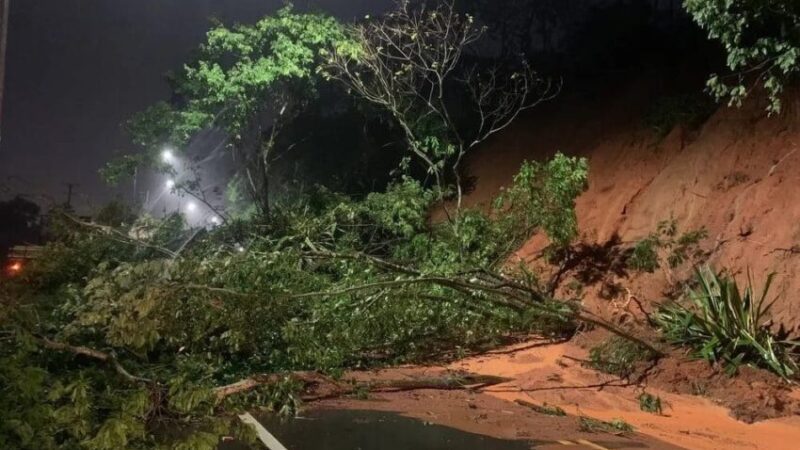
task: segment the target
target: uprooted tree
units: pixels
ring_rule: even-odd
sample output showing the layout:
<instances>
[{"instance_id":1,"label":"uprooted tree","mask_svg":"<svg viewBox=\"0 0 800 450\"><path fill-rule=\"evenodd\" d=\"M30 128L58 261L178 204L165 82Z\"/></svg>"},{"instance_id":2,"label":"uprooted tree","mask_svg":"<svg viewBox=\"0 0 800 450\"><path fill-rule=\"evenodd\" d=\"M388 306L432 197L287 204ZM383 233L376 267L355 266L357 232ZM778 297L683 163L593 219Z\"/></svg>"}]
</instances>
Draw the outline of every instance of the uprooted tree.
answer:
<instances>
[{"instance_id":1,"label":"uprooted tree","mask_svg":"<svg viewBox=\"0 0 800 450\"><path fill-rule=\"evenodd\" d=\"M258 150L245 166L267 176L265 161L276 124L264 128L261 119L287 104L275 100L274 86L311 78L316 62L325 62L320 70L353 85L358 97L385 106L406 132L407 145L438 180L433 185L403 175L383 192L372 192L356 200L318 186L276 206L262 201L271 214L233 221L210 232L187 232L181 217L143 218L121 227L88 223L65 215L49 224L54 238L22 277L0 286L0 382L6 388L0 402L0 446L7 448L214 448L221 434L235 432L231 412L260 405L286 412L294 411L306 388L322 379L332 384L346 369L413 361L494 345L514 333L571 334L580 320L624 333L583 311L578 303L553 300L526 266L508 264L510 254L534 232L545 232L556 247L568 245L577 235L573 203L587 183L587 161L558 154L551 161L526 163L512 184L488 211L461 206L459 165L466 153L544 97L544 88L526 65L521 72L478 71L462 63L465 49L482 32L447 6L432 10L410 10L404 2L396 13L358 26L345 35L331 18L293 14L286 10L251 27L212 29L205 54L220 61L196 63L185 70L182 91L188 99L182 108L159 106L160 121L149 115L148 132L140 135L147 159L163 140L174 145L189 141L193 130L224 123L228 132L249 130ZM430 223L427 214L445 200L446 170L458 189L458 215L442 223ZM467 374L436 380L418 380L418 386L449 388L497 381ZM455 104L466 98L476 109L467 118L454 116ZM268 195L265 182L251 184L257 195ZM394 57L424 49L396 66ZM387 64L401 73L389 78ZM324 55L322 47L337 50Z\"/></svg>"},{"instance_id":2,"label":"uprooted tree","mask_svg":"<svg viewBox=\"0 0 800 450\"><path fill-rule=\"evenodd\" d=\"M297 374L309 370L335 376L349 368L408 361L489 345L514 332L571 333L576 320L596 321L575 304L558 302L542 294L535 276L521 267L506 267L507 256L528 232L547 226L537 215L540 200L555 200L548 187L565 183L580 193L585 178L545 172L544 166L531 172L543 174L542 184L522 187L498 219L479 211L465 210L458 235L449 223L429 224L426 217L436 194L407 178L383 193L374 193L358 201L321 189L277 209L270 222L233 222L184 246L186 232L170 223L136 223L122 230L64 219L60 238L48 245L43 258L29 267L24 278L2 286L3 347L0 356L0 377L10 393L2 399L2 443L13 448L151 448L154 444L212 449L220 433L229 433L228 413L249 405L269 405L276 410L293 411L308 378ZM157 430L182 424L202 433L182 434L152 437ZM562 164L586 173L582 162L561 156Z\"/></svg>"}]
</instances>

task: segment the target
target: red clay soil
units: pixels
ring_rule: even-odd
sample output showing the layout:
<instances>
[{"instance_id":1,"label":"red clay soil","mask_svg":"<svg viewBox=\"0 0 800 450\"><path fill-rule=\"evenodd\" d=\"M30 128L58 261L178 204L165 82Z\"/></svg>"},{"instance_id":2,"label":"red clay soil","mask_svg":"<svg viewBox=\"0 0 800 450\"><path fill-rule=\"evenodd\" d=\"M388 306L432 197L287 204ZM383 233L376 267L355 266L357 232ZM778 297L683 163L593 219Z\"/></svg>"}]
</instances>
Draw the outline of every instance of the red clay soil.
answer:
<instances>
[{"instance_id":1,"label":"red clay soil","mask_svg":"<svg viewBox=\"0 0 800 450\"><path fill-rule=\"evenodd\" d=\"M683 350L675 349L657 361L650 363L642 362L628 379L630 383L643 390L653 389L686 396L691 395L704 397L728 409L731 417L746 423L753 423L769 419L796 416L800 417L800 391L796 386L765 370L744 366L739 367L735 375L726 372L724 367L693 358ZM572 343L586 353L593 346L609 335L604 330L597 330L577 336Z\"/></svg>"},{"instance_id":2,"label":"red clay soil","mask_svg":"<svg viewBox=\"0 0 800 450\"><path fill-rule=\"evenodd\" d=\"M774 320L788 331L800 334L800 303L795 295L800 289L800 159L800 94L788 101L781 117L766 118L761 105L747 105L742 109L721 108L700 129L689 131L679 126L662 140L642 125L642 116L660 89L643 83L598 97L561 99L542 107L487 144L468 160L469 173L475 177L475 189L465 200L466 205L485 205L511 180L523 160L547 158L557 151L589 158L589 189L577 200L577 212L582 244L603 246L616 239L630 244L653 232L661 220L675 219L681 232L705 228L709 235L703 247L712 252L708 261L713 266L741 274L750 267L758 284L771 272L778 274L770 294L779 296L772 310ZM620 284L627 298L634 297L646 306L662 300L668 288L664 274L610 274L589 287L585 303L600 313L608 311L608 301L597 296L603 281ZM547 243L543 236L534 236L516 255L532 264ZM685 280L692 267L686 267L671 276Z\"/></svg>"},{"instance_id":3,"label":"red clay soil","mask_svg":"<svg viewBox=\"0 0 800 450\"><path fill-rule=\"evenodd\" d=\"M676 385L690 389L692 380L704 383L707 390L701 395L674 393L668 379L657 376L658 382L645 381L641 384L632 384L586 368L578 360L586 358L586 351L574 343L556 343L534 339L529 342L494 351L439 367L407 367L353 375L361 379L372 378L432 377L446 370L463 370L512 378L511 382L486 388L476 392L427 390L423 391L372 394L367 400L341 399L316 403L314 407L331 408L372 409L397 412L431 422L501 438L525 438L554 445L541 448L558 448L557 441L566 440L573 442L584 439L607 448L631 448L746 449L785 450L795 449L800 441L800 416L781 417L751 424L735 419L729 410L711 398L712 394L727 393L732 397L746 389L774 389L774 380L750 374L725 382L719 375L698 369L696 364L690 362L691 370L673 370L674 359L670 359L661 369L665 374L678 373L689 380L679 379ZM582 416L605 420L621 419L635 427L636 433L625 436L581 431L578 419ZM557 405L569 413L568 417L550 417L516 404L516 399L540 405ZM663 414L640 411L638 397L644 392L657 396L663 401ZM787 391L785 397L796 403L800 398L800 393Z\"/></svg>"},{"instance_id":4,"label":"red clay soil","mask_svg":"<svg viewBox=\"0 0 800 450\"><path fill-rule=\"evenodd\" d=\"M620 418L635 426L639 432L685 448L698 449L731 449L736 448L793 449L800 440L800 417L796 416L767 420L752 424L736 420L725 407L708 397L673 393L659 388L660 382L652 386L648 380L639 385L628 384L616 378L587 369L571 358L584 359L587 353L573 342L547 346L524 346L517 352L502 351L456 363L451 367L481 373L490 373L516 379L507 385L487 388L486 393L506 400L524 399L539 404L545 403L559 405L569 413L607 420ZM645 412L640 409L638 398L644 392L660 397L665 407L662 415ZM696 381L714 381L697 377Z\"/></svg>"},{"instance_id":5,"label":"red clay soil","mask_svg":"<svg viewBox=\"0 0 800 450\"><path fill-rule=\"evenodd\" d=\"M690 263L673 271L642 275L617 266L618 251L655 231L659 221L675 219L681 232L706 228L709 237L703 244L709 265L740 275L750 268L758 285L772 272L778 275L769 294L778 298L771 312L774 328L800 336L800 239L800 94L789 99L781 116L768 118L755 101L741 109L721 108L700 129L688 130L679 126L662 139L644 127L641 118L661 87L646 82L616 90L608 88L605 95L563 98L535 111L473 155L469 161L469 173L475 177L475 190L464 199L467 206L485 206L510 181L524 159L545 159L557 151L589 158L589 189L576 201L581 246L593 259L567 273L561 284L561 295L571 279L580 279L583 305L604 318L633 326L645 324L644 316L674 291L676 283L692 276ZM572 342L470 359L451 366L479 373L514 377L514 383L487 389L488 394L508 401L519 399L562 406L567 412L605 419L620 417L636 426L640 432L685 448L710 449L750 448L771 449L800 449L800 394L770 373L745 367L733 378L703 361L694 361L677 351L648 370L642 381L632 386L586 368L571 358L586 358L586 349L606 336L595 330ZM541 261L540 254L549 242L539 234L520 248L515 257L542 270L555 270ZM662 416L641 411L637 399L643 391L660 396L667 406Z\"/></svg>"},{"instance_id":6,"label":"red clay soil","mask_svg":"<svg viewBox=\"0 0 800 450\"><path fill-rule=\"evenodd\" d=\"M318 409L350 409L388 411L425 421L502 439L516 439L533 441L537 449L563 448L567 444L572 448L641 448L665 450L679 449L679 447L638 432L620 434L600 432L590 432L582 430L577 416L554 416L537 413L530 408L491 394L475 391L420 390L416 391L371 394L365 399L335 399L316 402L311 406ZM353 374L354 379L410 379L442 376L449 369L445 367L405 367L372 372ZM500 391L512 388L511 384L496 387Z\"/></svg>"}]
</instances>

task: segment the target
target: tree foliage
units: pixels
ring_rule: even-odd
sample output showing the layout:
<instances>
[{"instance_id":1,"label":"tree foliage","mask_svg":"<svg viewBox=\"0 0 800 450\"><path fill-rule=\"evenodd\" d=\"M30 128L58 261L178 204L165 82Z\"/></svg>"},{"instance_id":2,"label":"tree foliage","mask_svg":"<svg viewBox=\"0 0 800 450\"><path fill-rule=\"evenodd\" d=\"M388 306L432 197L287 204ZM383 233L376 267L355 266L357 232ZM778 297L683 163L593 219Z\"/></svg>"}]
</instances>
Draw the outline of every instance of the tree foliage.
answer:
<instances>
[{"instance_id":1,"label":"tree foliage","mask_svg":"<svg viewBox=\"0 0 800 450\"><path fill-rule=\"evenodd\" d=\"M150 158L164 145L185 146L200 129L219 126L230 135L238 151L249 151L239 177L230 183L229 196L241 204L243 186L257 195L268 196L269 168L281 126L312 97L318 73L343 81L360 98L385 108L405 132L406 144L439 182L432 184L406 173L384 189L354 198L316 185L273 204L259 204L269 215L238 214L214 230L187 230L182 216L132 218L121 205L111 205L91 224L64 213L52 225L52 239L23 275L0 288L0 369L0 378L9 394L0 399L0 444L10 448L215 448L222 434L246 432L234 428L236 412L261 405L287 413L298 408L300 387L292 374L310 371L336 376L348 369L422 360L445 352L456 353L496 343L514 333L564 334L574 332L576 320L598 321L581 315L580 305L550 298L527 267L509 264L509 255L534 232L546 233L555 246L566 247L577 235L574 202L587 185L587 161L558 154L550 161L525 163L511 185L489 211L462 207L459 165L467 152L509 124L523 111L545 98L547 88L526 64L518 71L463 66L463 53L484 31L448 4L432 9L410 9L405 1L397 11L346 30L330 18L285 9L250 26L215 27L195 60L173 79L179 102L158 104L129 124L144 153L124 161L128 167ZM450 171L458 191L458 213L443 222L431 222L429 212L446 204L444 170ZM468 116L457 115L462 98L474 108Z\"/></svg>"},{"instance_id":2,"label":"tree foliage","mask_svg":"<svg viewBox=\"0 0 800 450\"><path fill-rule=\"evenodd\" d=\"M236 395L220 397L218 389L253 375L312 370L335 375L348 368L414 361L442 352L463 350L495 342L512 332L567 333L574 329L577 305L555 301L542 294L535 277L519 268L505 266L517 239L541 229L549 233L549 215L559 208L570 208L585 183L585 162L559 155L553 162L526 165L525 174L516 177L504 216L466 209L459 217L459 233L451 223L429 223L428 212L436 200L436 194L409 177L358 200L319 187L277 208L270 221L234 221L200 237L186 234L179 216L162 220L143 218L119 228L88 224L65 217L53 242L22 278L1 287L3 339L0 374L10 392L3 400L15 404L1 411L3 442L13 448L152 448L155 444L176 448L213 448L221 434L231 433L231 414L244 407L265 404L288 412L297 407L296 385L275 383ZM188 423L191 431L169 437L158 431ZM509 222L510 210L523 219Z\"/></svg>"},{"instance_id":3,"label":"tree foliage","mask_svg":"<svg viewBox=\"0 0 800 450\"><path fill-rule=\"evenodd\" d=\"M349 39L333 47L322 73L343 83L356 95L388 112L403 131L407 145L412 155L420 161L432 177L441 193L446 189L445 176L451 176L456 192L456 207L460 208L462 199L461 164L466 154L494 134L505 128L524 111L543 101L553 94L550 83L540 78L524 60L515 67L481 67L465 64L465 55L484 35L485 29L477 24L472 16L458 13L451 2L441 2L429 7L424 3L412 5L407 1L400 1L396 10L377 20L368 21L349 27Z\"/></svg>"},{"instance_id":4,"label":"tree foliage","mask_svg":"<svg viewBox=\"0 0 800 450\"><path fill-rule=\"evenodd\" d=\"M532 230L543 229L555 247L566 247L578 236L578 227L574 201L587 188L588 166L586 159L566 156L558 152L553 159L545 163L537 162L524 162L511 187L496 199L495 207L506 212L504 220L510 223L509 229L523 232L522 238L526 238Z\"/></svg>"},{"instance_id":5,"label":"tree foliage","mask_svg":"<svg viewBox=\"0 0 800 450\"><path fill-rule=\"evenodd\" d=\"M792 0L684 0L684 6L698 24L707 31L710 38L719 41L724 47L727 54L727 65L733 75L712 75L708 82L709 90L719 99L727 98L730 105L740 105L755 86L766 89L770 99L768 110L771 114L781 110L781 96L787 83L794 79L800 71L800 3Z\"/></svg>"},{"instance_id":6,"label":"tree foliage","mask_svg":"<svg viewBox=\"0 0 800 450\"><path fill-rule=\"evenodd\" d=\"M5 259L7 250L14 245L36 243L40 238L41 227L39 213L40 215L40 208L37 204L18 196L10 200L4 201L0 201L0 263Z\"/></svg>"},{"instance_id":7,"label":"tree foliage","mask_svg":"<svg viewBox=\"0 0 800 450\"><path fill-rule=\"evenodd\" d=\"M176 103L159 102L130 120L126 127L134 143L142 149L143 154L126 156L109 165L104 171L106 178L113 181L146 162L162 167L157 157L165 146L184 150L196 134L204 129L217 128L227 133L233 147L244 161L243 169L247 174L249 195L265 213L269 210L269 185L270 169L277 155L276 138L289 121L299 113L315 95L316 69L322 57L322 51L344 39L343 27L334 19L321 14L297 14L289 6L250 25L225 26L217 25L209 31L194 60L171 78Z\"/></svg>"},{"instance_id":8,"label":"tree foliage","mask_svg":"<svg viewBox=\"0 0 800 450\"><path fill-rule=\"evenodd\" d=\"M558 43L558 35L574 18L580 10L580 3L573 0L506 0L502 8L498 8L496 3L490 0L465 0L458 4L487 27L487 32L498 49L500 59L511 60L525 54L529 57L538 52L545 53L554 52Z\"/></svg>"}]
</instances>

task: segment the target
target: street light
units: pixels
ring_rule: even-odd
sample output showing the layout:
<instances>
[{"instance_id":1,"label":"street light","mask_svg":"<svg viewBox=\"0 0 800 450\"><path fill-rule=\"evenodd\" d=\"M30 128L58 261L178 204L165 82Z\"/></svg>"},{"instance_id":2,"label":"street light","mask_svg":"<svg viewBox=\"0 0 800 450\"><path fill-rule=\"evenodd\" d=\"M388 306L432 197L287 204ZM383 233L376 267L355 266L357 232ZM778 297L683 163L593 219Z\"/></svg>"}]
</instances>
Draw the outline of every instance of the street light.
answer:
<instances>
[{"instance_id":1,"label":"street light","mask_svg":"<svg viewBox=\"0 0 800 450\"><path fill-rule=\"evenodd\" d=\"M221 222L219 217L215 216L214 216L210 218L210 222L214 225L219 225L220 223Z\"/></svg>"},{"instance_id":2,"label":"street light","mask_svg":"<svg viewBox=\"0 0 800 450\"><path fill-rule=\"evenodd\" d=\"M190 213L196 211L197 207L197 204L193 202L189 202L186 206L186 211Z\"/></svg>"},{"instance_id":3,"label":"street light","mask_svg":"<svg viewBox=\"0 0 800 450\"><path fill-rule=\"evenodd\" d=\"M161 155L162 159L165 163L169 163L173 162L175 158L173 153L171 149L167 148L166 148L162 151Z\"/></svg>"},{"instance_id":4,"label":"street light","mask_svg":"<svg viewBox=\"0 0 800 450\"><path fill-rule=\"evenodd\" d=\"M175 187L175 181L171 179L170 179L166 181L166 187L169 189L171 189Z\"/></svg>"}]
</instances>

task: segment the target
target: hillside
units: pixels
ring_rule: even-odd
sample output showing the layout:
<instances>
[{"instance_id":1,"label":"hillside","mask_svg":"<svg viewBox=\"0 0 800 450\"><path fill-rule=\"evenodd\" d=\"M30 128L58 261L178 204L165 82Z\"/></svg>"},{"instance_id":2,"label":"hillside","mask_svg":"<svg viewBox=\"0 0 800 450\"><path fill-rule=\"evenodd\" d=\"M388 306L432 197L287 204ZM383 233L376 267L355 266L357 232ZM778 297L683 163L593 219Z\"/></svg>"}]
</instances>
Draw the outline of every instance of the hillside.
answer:
<instances>
[{"instance_id":1,"label":"hillside","mask_svg":"<svg viewBox=\"0 0 800 450\"><path fill-rule=\"evenodd\" d=\"M469 162L470 174L475 177L475 189L467 198L468 205L484 204L509 182L523 160L541 158L558 151L589 158L589 188L576 202L582 245L597 250L580 267L596 264L595 277L581 277L586 283L585 301L601 312L608 312L609 297L635 298L647 306L662 300L671 289L667 277L674 283L686 278L692 267L680 267L676 273L639 274L613 266L615 248L641 240L655 230L659 221L674 219L681 232L705 228L709 234L702 244L713 267L739 273L752 269L757 286L773 271L777 274L771 293L778 296L772 312L775 321L796 335L800 328L800 305L793 296L800 286L800 204L795 200L800 197L800 113L797 96L780 117L766 118L761 105L749 104L740 109L722 107L700 126L693 129L678 125L662 139L644 125L642 118L658 96L659 83L640 82L606 91L603 95L570 95L546 105L480 150ZM534 236L517 254L532 264L547 243L542 236ZM617 286L616 295L607 293L609 286Z\"/></svg>"}]
</instances>

